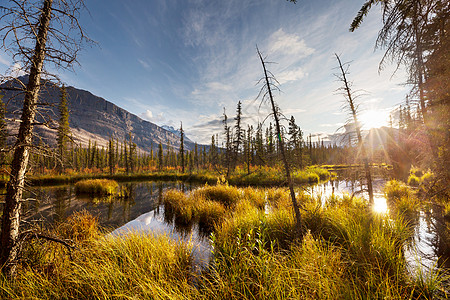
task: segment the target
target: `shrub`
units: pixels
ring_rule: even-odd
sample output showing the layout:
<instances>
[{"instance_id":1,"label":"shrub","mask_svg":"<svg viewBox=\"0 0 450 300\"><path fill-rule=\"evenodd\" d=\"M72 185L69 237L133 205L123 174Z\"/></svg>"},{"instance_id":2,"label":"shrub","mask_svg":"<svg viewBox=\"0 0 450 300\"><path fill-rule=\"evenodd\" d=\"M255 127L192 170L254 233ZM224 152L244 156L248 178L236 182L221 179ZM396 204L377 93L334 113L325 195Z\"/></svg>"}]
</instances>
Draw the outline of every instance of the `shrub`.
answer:
<instances>
[{"instance_id":1,"label":"shrub","mask_svg":"<svg viewBox=\"0 0 450 300\"><path fill-rule=\"evenodd\" d=\"M409 186L418 187L421 181L419 177L418 177L414 174L410 174L408 178L407 183Z\"/></svg>"},{"instance_id":2,"label":"shrub","mask_svg":"<svg viewBox=\"0 0 450 300\"><path fill-rule=\"evenodd\" d=\"M408 197L412 194L411 193L410 189L405 184L400 182L396 180L391 180L386 183L384 189L384 193L388 201L393 202L397 201L401 198L404 197Z\"/></svg>"}]
</instances>

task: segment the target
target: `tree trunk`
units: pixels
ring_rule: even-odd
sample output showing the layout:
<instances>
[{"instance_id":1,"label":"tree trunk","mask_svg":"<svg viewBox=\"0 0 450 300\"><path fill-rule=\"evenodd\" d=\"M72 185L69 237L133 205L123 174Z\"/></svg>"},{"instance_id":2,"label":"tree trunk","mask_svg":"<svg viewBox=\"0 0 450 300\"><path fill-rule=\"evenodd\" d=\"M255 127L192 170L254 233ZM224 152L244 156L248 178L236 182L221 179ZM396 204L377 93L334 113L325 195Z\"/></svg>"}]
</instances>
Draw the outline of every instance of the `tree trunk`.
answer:
<instances>
[{"instance_id":1,"label":"tree trunk","mask_svg":"<svg viewBox=\"0 0 450 300\"><path fill-rule=\"evenodd\" d=\"M8 182L2 219L0 266L2 273L9 277L13 276L16 268L20 246L18 242L19 236L20 215L22 196L24 186L25 176L29 158L29 151L32 141L32 134L33 126L36 110L36 105L40 89L40 80L44 61L48 30L51 17L52 4L53 0L45 0L40 18L38 31L34 53L31 62L30 74L24 101L20 127L16 143L16 147L11 165L11 170L10 181Z\"/></svg>"},{"instance_id":2,"label":"tree trunk","mask_svg":"<svg viewBox=\"0 0 450 300\"><path fill-rule=\"evenodd\" d=\"M301 216L298 203L297 203L295 194L288 161L286 155L284 147L283 139L281 135L281 129L277 112L277 109L274 102L272 92L270 85L268 74L265 65L265 63L258 49L258 54L261 61L263 67L266 84L268 91L269 98L270 100L275 121L277 136L278 136L281 154L284 165L289 188L292 202L296 219L297 231L300 238L302 238L302 227Z\"/></svg>"},{"instance_id":3,"label":"tree trunk","mask_svg":"<svg viewBox=\"0 0 450 300\"><path fill-rule=\"evenodd\" d=\"M355 129L357 134L358 144L361 150L361 155L363 158L363 162L365 171L368 190L369 197L369 201L370 205L374 204L373 190L371 173L369 163L367 152L363 142L360 128L359 123L357 117L357 109L353 100L351 89L346 77L346 73L339 57L336 53L335 55L338 61L340 70L342 75L342 79L341 80L344 84L344 88L350 108L353 120L355 124Z\"/></svg>"}]
</instances>

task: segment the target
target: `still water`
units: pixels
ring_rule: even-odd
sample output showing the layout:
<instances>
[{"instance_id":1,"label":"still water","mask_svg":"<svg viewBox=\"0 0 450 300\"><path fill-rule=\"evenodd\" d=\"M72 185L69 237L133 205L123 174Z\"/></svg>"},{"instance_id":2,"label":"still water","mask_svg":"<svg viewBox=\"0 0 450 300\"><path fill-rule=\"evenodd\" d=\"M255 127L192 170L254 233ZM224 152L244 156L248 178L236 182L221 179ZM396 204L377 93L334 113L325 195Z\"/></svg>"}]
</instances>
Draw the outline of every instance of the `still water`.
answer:
<instances>
[{"instance_id":1,"label":"still water","mask_svg":"<svg viewBox=\"0 0 450 300\"><path fill-rule=\"evenodd\" d=\"M110 198L99 199L89 196L77 196L73 186L64 186L36 188L31 198L39 199L41 201L30 201L25 208L28 221L35 221L39 220L46 224L62 221L77 211L86 210L98 218L100 225L110 230L110 235L121 235L131 231L141 231L166 234L177 240L187 241L191 243L198 266L204 266L209 260L211 256L211 249L207 233L202 232L196 223L187 227L176 224L173 217L164 210L163 195L166 190L174 188L187 192L199 186L194 184L185 184L181 182L129 182L120 184L120 188L129 196L118 199ZM412 271L421 264L427 269L434 267L438 260L436 248L432 242L437 239L433 227L433 221L429 214L420 211L415 221L415 228L414 241L404 251ZM361 192L361 183L356 180L333 180L318 185L301 188L306 192L320 197L324 203L331 194L338 196L347 193L359 196L368 196ZM388 213L389 209L383 194L382 189L386 181L379 178L374 180L374 210L382 215Z\"/></svg>"}]
</instances>

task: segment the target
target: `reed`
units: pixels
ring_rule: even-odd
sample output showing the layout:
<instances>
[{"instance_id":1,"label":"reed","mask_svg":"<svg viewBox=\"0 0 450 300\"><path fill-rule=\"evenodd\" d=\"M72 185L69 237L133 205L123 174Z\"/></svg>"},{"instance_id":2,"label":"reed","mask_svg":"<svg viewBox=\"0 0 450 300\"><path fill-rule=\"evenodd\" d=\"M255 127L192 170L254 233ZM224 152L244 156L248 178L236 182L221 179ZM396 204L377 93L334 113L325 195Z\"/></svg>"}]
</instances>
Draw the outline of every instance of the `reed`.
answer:
<instances>
[{"instance_id":1,"label":"reed","mask_svg":"<svg viewBox=\"0 0 450 300\"><path fill-rule=\"evenodd\" d=\"M302 213L306 232L302 241L296 239L294 217L289 202L284 200L288 195L284 189L256 190L226 187L234 196L231 201L232 205L224 206L224 194L211 192L210 187L204 187L187 195L173 190L166 192L164 200L167 206L177 210L179 206L191 207L193 216L214 227L211 235L214 257L208 268L199 272L193 265L192 248L189 243L177 242L166 236L132 232L122 236L103 235L94 218L83 212L69 220L66 225L59 224L54 230L59 236L76 241L78 246L72 253L72 261L64 248L48 242L36 241L26 247L16 278L10 281L0 276L0 298L11 299L19 298L48 299L107 299L111 298L136 299L359 299L401 299L432 298L446 295L442 290L443 275L434 271L414 277L408 272L403 250L411 239L412 233L404 217L395 214L391 216L373 214L363 199L347 196L334 198L323 206L321 199L303 194L298 195L304 209ZM267 198L270 214L261 209L262 201L254 198Z\"/></svg>"},{"instance_id":2,"label":"reed","mask_svg":"<svg viewBox=\"0 0 450 300\"><path fill-rule=\"evenodd\" d=\"M85 180L78 181L75 185L75 190L77 194L81 194L102 195L109 195L116 194L119 186L117 182L113 180L103 179L89 179Z\"/></svg>"}]
</instances>

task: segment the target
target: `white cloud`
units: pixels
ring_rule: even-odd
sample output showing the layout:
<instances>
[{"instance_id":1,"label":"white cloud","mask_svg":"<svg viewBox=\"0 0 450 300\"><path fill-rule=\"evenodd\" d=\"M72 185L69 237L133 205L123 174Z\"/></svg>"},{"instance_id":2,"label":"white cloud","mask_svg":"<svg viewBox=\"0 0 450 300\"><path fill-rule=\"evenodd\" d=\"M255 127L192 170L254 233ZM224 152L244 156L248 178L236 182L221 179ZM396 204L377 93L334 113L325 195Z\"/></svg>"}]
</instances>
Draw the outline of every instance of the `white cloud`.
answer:
<instances>
[{"instance_id":1,"label":"white cloud","mask_svg":"<svg viewBox=\"0 0 450 300\"><path fill-rule=\"evenodd\" d=\"M282 28L277 31L271 35L269 43L270 47L269 53L271 54L276 53L288 55L296 55L297 59L309 56L316 50L307 46L304 40L299 37L298 35L285 33Z\"/></svg>"},{"instance_id":2,"label":"white cloud","mask_svg":"<svg viewBox=\"0 0 450 300\"><path fill-rule=\"evenodd\" d=\"M233 88L229 85L223 84L219 82L211 82L207 84L207 87L212 90L224 91L228 91L232 89Z\"/></svg>"},{"instance_id":3,"label":"white cloud","mask_svg":"<svg viewBox=\"0 0 450 300\"><path fill-rule=\"evenodd\" d=\"M283 84L288 82L300 80L301 79L308 75L308 74L304 72L302 68L301 67L294 70L286 71L281 73L276 76L280 84Z\"/></svg>"},{"instance_id":4,"label":"white cloud","mask_svg":"<svg viewBox=\"0 0 450 300\"><path fill-rule=\"evenodd\" d=\"M154 116L152 111L148 109L145 112L140 114L140 117L148 121L153 122L161 122L165 121L165 118L163 113L162 112L157 114L158 115Z\"/></svg>"},{"instance_id":5,"label":"white cloud","mask_svg":"<svg viewBox=\"0 0 450 300\"><path fill-rule=\"evenodd\" d=\"M22 76L26 74L23 70L20 64L19 63L15 63L11 68L11 75L15 77L17 77Z\"/></svg>"},{"instance_id":6,"label":"white cloud","mask_svg":"<svg viewBox=\"0 0 450 300\"><path fill-rule=\"evenodd\" d=\"M138 58L138 62L146 69L151 69L150 64L146 61L139 59Z\"/></svg>"},{"instance_id":7,"label":"white cloud","mask_svg":"<svg viewBox=\"0 0 450 300\"><path fill-rule=\"evenodd\" d=\"M286 116L286 114L291 114L304 112L306 111L305 109L295 108L287 108L289 109L284 109L283 112Z\"/></svg>"},{"instance_id":8,"label":"white cloud","mask_svg":"<svg viewBox=\"0 0 450 300\"><path fill-rule=\"evenodd\" d=\"M10 62L0 54L0 64L5 64L3 65L9 66Z\"/></svg>"},{"instance_id":9,"label":"white cloud","mask_svg":"<svg viewBox=\"0 0 450 300\"><path fill-rule=\"evenodd\" d=\"M320 124L320 127L340 127L344 125L344 123L337 123L333 124Z\"/></svg>"}]
</instances>

